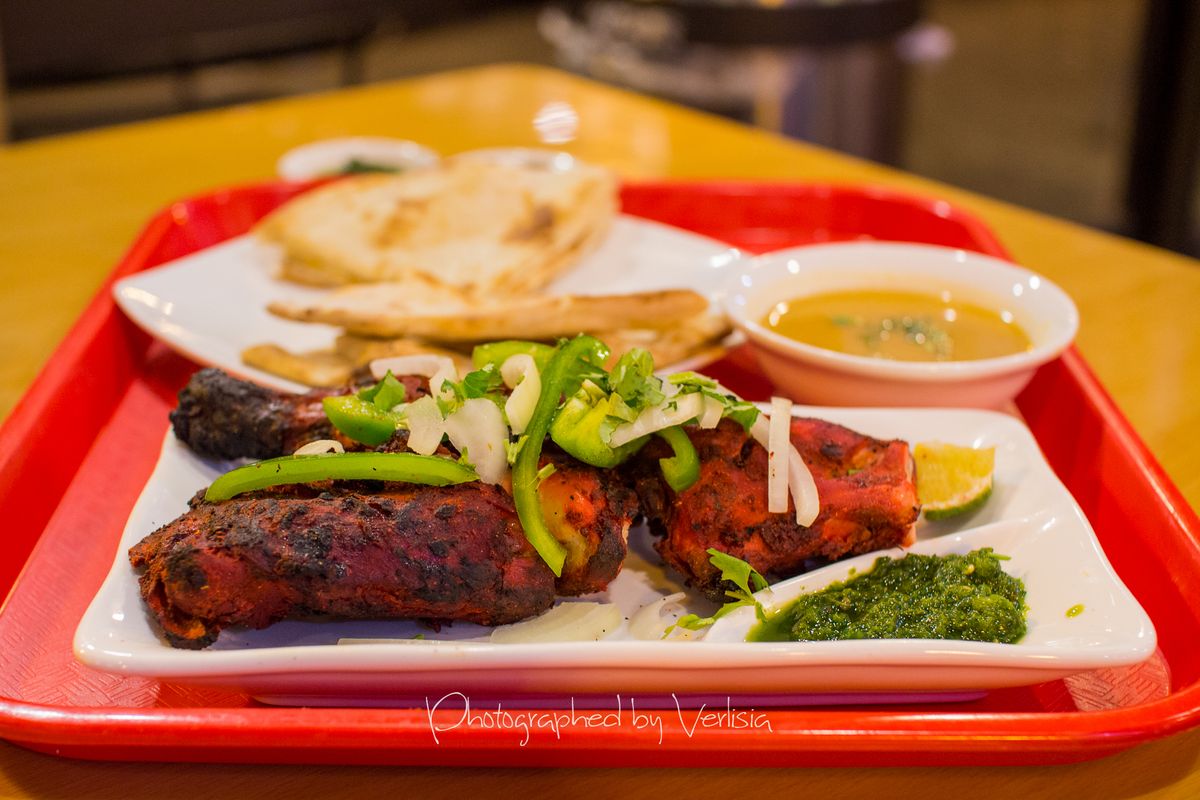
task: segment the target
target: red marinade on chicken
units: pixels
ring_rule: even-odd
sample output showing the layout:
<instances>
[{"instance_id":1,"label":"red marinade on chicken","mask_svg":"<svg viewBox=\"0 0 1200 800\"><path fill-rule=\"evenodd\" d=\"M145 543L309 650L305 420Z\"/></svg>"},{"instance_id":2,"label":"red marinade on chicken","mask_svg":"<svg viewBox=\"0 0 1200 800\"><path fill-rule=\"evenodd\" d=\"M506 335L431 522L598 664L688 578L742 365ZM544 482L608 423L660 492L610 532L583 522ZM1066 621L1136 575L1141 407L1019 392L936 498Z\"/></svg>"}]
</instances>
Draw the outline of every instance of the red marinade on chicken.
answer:
<instances>
[{"instance_id":1,"label":"red marinade on chicken","mask_svg":"<svg viewBox=\"0 0 1200 800\"><path fill-rule=\"evenodd\" d=\"M812 560L832 560L884 548L911 544L919 511L908 447L904 441L882 441L823 420L798 418L791 421L791 439L814 476L821 508L818 518L808 527L797 525L790 501L788 513L767 512L768 453L739 424L727 419L712 429L686 428L701 462L700 478L681 494L672 491L661 477L657 459L671 454L661 442L653 442L641 451L631 469L643 512L658 539L654 545L666 562L712 599L724 599L719 571L710 563L707 551L711 547L746 561L762 574L776 579L804 572Z\"/></svg>"},{"instance_id":2,"label":"red marinade on chicken","mask_svg":"<svg viewBox=\"0 0 1200 800\"><path fill-rule=\"evenodd\" d=\"M171 645L198 649L210 645L225 626L261 628L283 619L328 615L344 618L460 619L487 625L513 622L547 610L555 598L554 575L525 539L507 496L495 487L474 483L440 488L386 483L377 491L363 492L364 486L341 482L325 487L305 485L278 487L215 503L196 498L190 511L142 540L129 552L132 564L143 571L140 578L141 593Z\"/></svg>"},{"instance_id":3,"label":"red marinade on chicken","mask_svg":"<svg viewBox=\"0 0 1200 800\"><path fill-rule=\"evenodd\" d=\"M170 642L179 647L205 647L227 626L263 627L281 619L326 615L342 618L410 618L502 624L533 616L549 607L555 595L579 595L603 590L624 565L629 527L637 511L635 494L613 471L588 467L547 444L541 462L555 467L539 488L548 527L568 552L561 576L557 579L525 539L509 492L499 487L476 482L442 487L363 481L281 486L215 502L194 498L188 512L144 539L130 551L131 564L141 572L142 596ZM331 435L319 401L330 392L289 395L257 387L214 370L202 370L184 389L172 418L177 436L206 455L270 457L283 455L307 441ZM425 393L423 379L403 378L411 398ZM379 450L404 450L404 431Z\"/></svg>"}]
</instances>

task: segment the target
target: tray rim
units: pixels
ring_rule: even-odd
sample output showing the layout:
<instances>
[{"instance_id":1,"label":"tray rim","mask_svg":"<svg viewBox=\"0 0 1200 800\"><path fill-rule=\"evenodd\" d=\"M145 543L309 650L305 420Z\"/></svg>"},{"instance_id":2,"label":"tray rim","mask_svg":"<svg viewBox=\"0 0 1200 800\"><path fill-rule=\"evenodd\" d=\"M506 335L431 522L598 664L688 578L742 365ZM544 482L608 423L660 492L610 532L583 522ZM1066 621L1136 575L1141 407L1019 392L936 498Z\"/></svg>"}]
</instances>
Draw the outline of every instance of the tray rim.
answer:
<instances>
[{"instance_id":1,"label":"tray rim","mask_svg":"<svg viewBox=\"0 0 1200 800\"><path fill-rule=\"evenodd\" d=\"M255 707L215 708L72 707L47 705L0 695L0 737L32 748L78 757L135 760L312 760L315 752L325 752L322 763L351 763L346 754L364 748L380 751L390 763L515 763L596 764L587 754L598 743L585 733L541 745L535 738L517 759L511 742L487 730L463 729L454 747L429 748L427 720L422 709L352 709ZM979 763L1017 763L1073 761L1106 755L1144 741L1182 731L1200 721L1200 682L1147 704L1101 711L952 713L857 710L773 710L770 714L798 732L822 730L821 744L806 740L806 750L789 754L785 735L775 748L738 739L738 747L748 747L739 763L796 763L814 755L837 753L892 753L897 764L926 763L913 755L912 736L922 736L921 747L938 764L938 752L992 755ZM117 313L110 289L118 278L152 266L155 249L174 228L187 225L188 205L286 185L279 181L255 181L196 194L170 203L148 220L0 428L0 486L19 464L8 446L36 438L38 414L62 389L99 327ZM1009 253L981 219L945 201L879 186L826 182L722 180L641 180L624 184L633 191L709 191L846 193L906 203L931 211L936 203L969 231L982 252L1011 261ZM1200 561L1200 521L1074 346L1060 358L1153 489ZM727 752L732 739L720 731L698 731L684 741L663 744L656 752L699 764L710 763L714 752ZM613 735L603 748L630 754L646 746L636 737ZM962 716L987 722L987 732L964 731ZM285 735L285 750L270 744L272 735ZM370 736L384 729L389 734L386 746ZM1008 758L993 748L1001 740L1011 748ZM344 737L340 746L329 748L332 734ZM320 182L287 185L299 191ZM840 725L835 720L847 717L860 724ZM38 558L36 543L25 566ZM567 746L567 738L576 739L577 749ZM25 567L11 586L19 587Z\"/></svg>"}]
</instances>

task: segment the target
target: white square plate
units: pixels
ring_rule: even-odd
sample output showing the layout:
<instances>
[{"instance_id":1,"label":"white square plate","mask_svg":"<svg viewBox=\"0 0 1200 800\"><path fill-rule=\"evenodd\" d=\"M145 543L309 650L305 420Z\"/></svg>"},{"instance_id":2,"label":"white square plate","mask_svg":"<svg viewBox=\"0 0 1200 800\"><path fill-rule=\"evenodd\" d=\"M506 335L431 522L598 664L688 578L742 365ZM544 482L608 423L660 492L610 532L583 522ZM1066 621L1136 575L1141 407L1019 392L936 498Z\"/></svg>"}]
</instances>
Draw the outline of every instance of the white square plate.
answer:
<instances>
[{"instance_id":1,"label":"white square plate","mask_svg":"<svg viewBox=\"0 0 1200 800\"><path fill-rule=\"evenodd\" d=\"M456 623L436 632L408 621L282 622L260 631L228 630L207 651L176 650L159 638L147 617L126 552L140 539L185 511L188 498L230 465L201 460L168 434L159 462L127 524L111 571L80 623L75 638L76 657L101 671L232 688L278 704L407 704L453 692L527 699L624 694L757 697L760 703L803 701L801 696L868 693L877 703L880 693L958 693L1041 682L1090 669L1135 664L1151 656L1157 640L1151 621L1110 567L1087 520L1045 462L1030 432L1020 421L1000 413L965 410L798 408L798 413L824 418L876 437L996 447L996 490L985 508L964 520L919 525L917 553L959 553L986 545L1011 558L1005 568L1025 582L1028 593L1028 633L1017 645L948 641L895 640L795 643L744 643L734 614L697 641L638 641L624 627L597 642L492 644L486 627ZM605 593L587 598L615 602L627 617L649 602L679 590L677 579L663 569L643 530L634 529L626 567ZM879 553L841 562L776 585L777 600L845 577L850 568L865 569ZM397 639L401 642L338 645L342 638ZM1076 605L1083 613L1066 615Z\"/></svg>"}]
</instances>

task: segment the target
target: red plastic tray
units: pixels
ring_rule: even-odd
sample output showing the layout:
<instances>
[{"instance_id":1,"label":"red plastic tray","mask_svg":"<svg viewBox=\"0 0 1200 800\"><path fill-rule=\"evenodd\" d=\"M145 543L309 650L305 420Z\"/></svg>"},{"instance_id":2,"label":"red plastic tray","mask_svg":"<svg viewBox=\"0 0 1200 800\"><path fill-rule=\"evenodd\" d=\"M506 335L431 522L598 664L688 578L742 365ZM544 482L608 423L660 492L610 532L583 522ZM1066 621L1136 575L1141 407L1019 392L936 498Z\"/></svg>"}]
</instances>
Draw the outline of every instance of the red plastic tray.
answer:
<instances>
[{"instance_id":1,"label":"red plastic tray","mask_svg":"<svg viewBox=\"0 0 1200 800\"><path fill-rule=\"evenodd\" d=\"M1161 651L1156 673L1138 675L1150 692L1115 691L1097 699L1062 681L990 693L980 700L949 705L770 709L770 729L729 724L688 729L693 720L663 713L665 731L639 729L627 710L614 728L568 726L520 745L513 732L472 725L434 742L424 709L329 709L264 707L239 694L99 673L74 662L70 643L78 620L111 564L124 521L154 464L175 393L195 367L138 331L112 305L111 281L242 233L265 213L305 187L267 183L223 191L174 204L151 221L0 431L0 518L6 521L0 550L0 586L12 588L0 613L0 736L43 752L98 759L266 762L518 765L695 765L1000 764L1069 762L1100 756L1193 726L1200 711L1200 612L1191 590L1200 571L1199 522L1074 350L1041 370L1017 402L1050 462L1091 519L1109 559L1156 623ZM953 245L1004 257L1004 249L980 222L946 204L868 188L725 182L628 185L622 193L625 211L707 234L748 250L759 251L818 241L876 237ZM771 388L752 370L744 353L737 352L709 370L751 397L763 397Z\"/></svg>"}]
</instances>

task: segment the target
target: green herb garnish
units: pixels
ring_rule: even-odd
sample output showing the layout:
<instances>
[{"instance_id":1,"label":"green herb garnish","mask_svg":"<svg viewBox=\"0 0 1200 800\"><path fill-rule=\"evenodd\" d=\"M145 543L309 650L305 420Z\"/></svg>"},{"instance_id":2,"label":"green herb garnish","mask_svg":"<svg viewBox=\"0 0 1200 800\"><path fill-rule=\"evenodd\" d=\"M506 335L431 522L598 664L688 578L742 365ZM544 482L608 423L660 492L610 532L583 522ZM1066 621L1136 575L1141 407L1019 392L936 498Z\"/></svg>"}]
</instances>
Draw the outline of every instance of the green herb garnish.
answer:
<instances>
[{"instance_id":1,"label":"green herb garnish","mask_svg":"<svg viewBox=\"0 0 1200 800\"><path fill-rule=\"evenodd\" d=\"M664 632L664 638L675 627L680 627L690 630L696 630L710 626L720 619L738 608L753 606L760 621L765 620L766 614L760 602L753 596L755 592L767 588L768 584L764 577L753 568L749 563L714 548L708 548L710 563L721 571L721 579L734 584L736 588L732 590L727 589L725 593L730 599L710 617L700 617L695 614L689 614L682 617Z\"/></svg>"}]
</instances>

